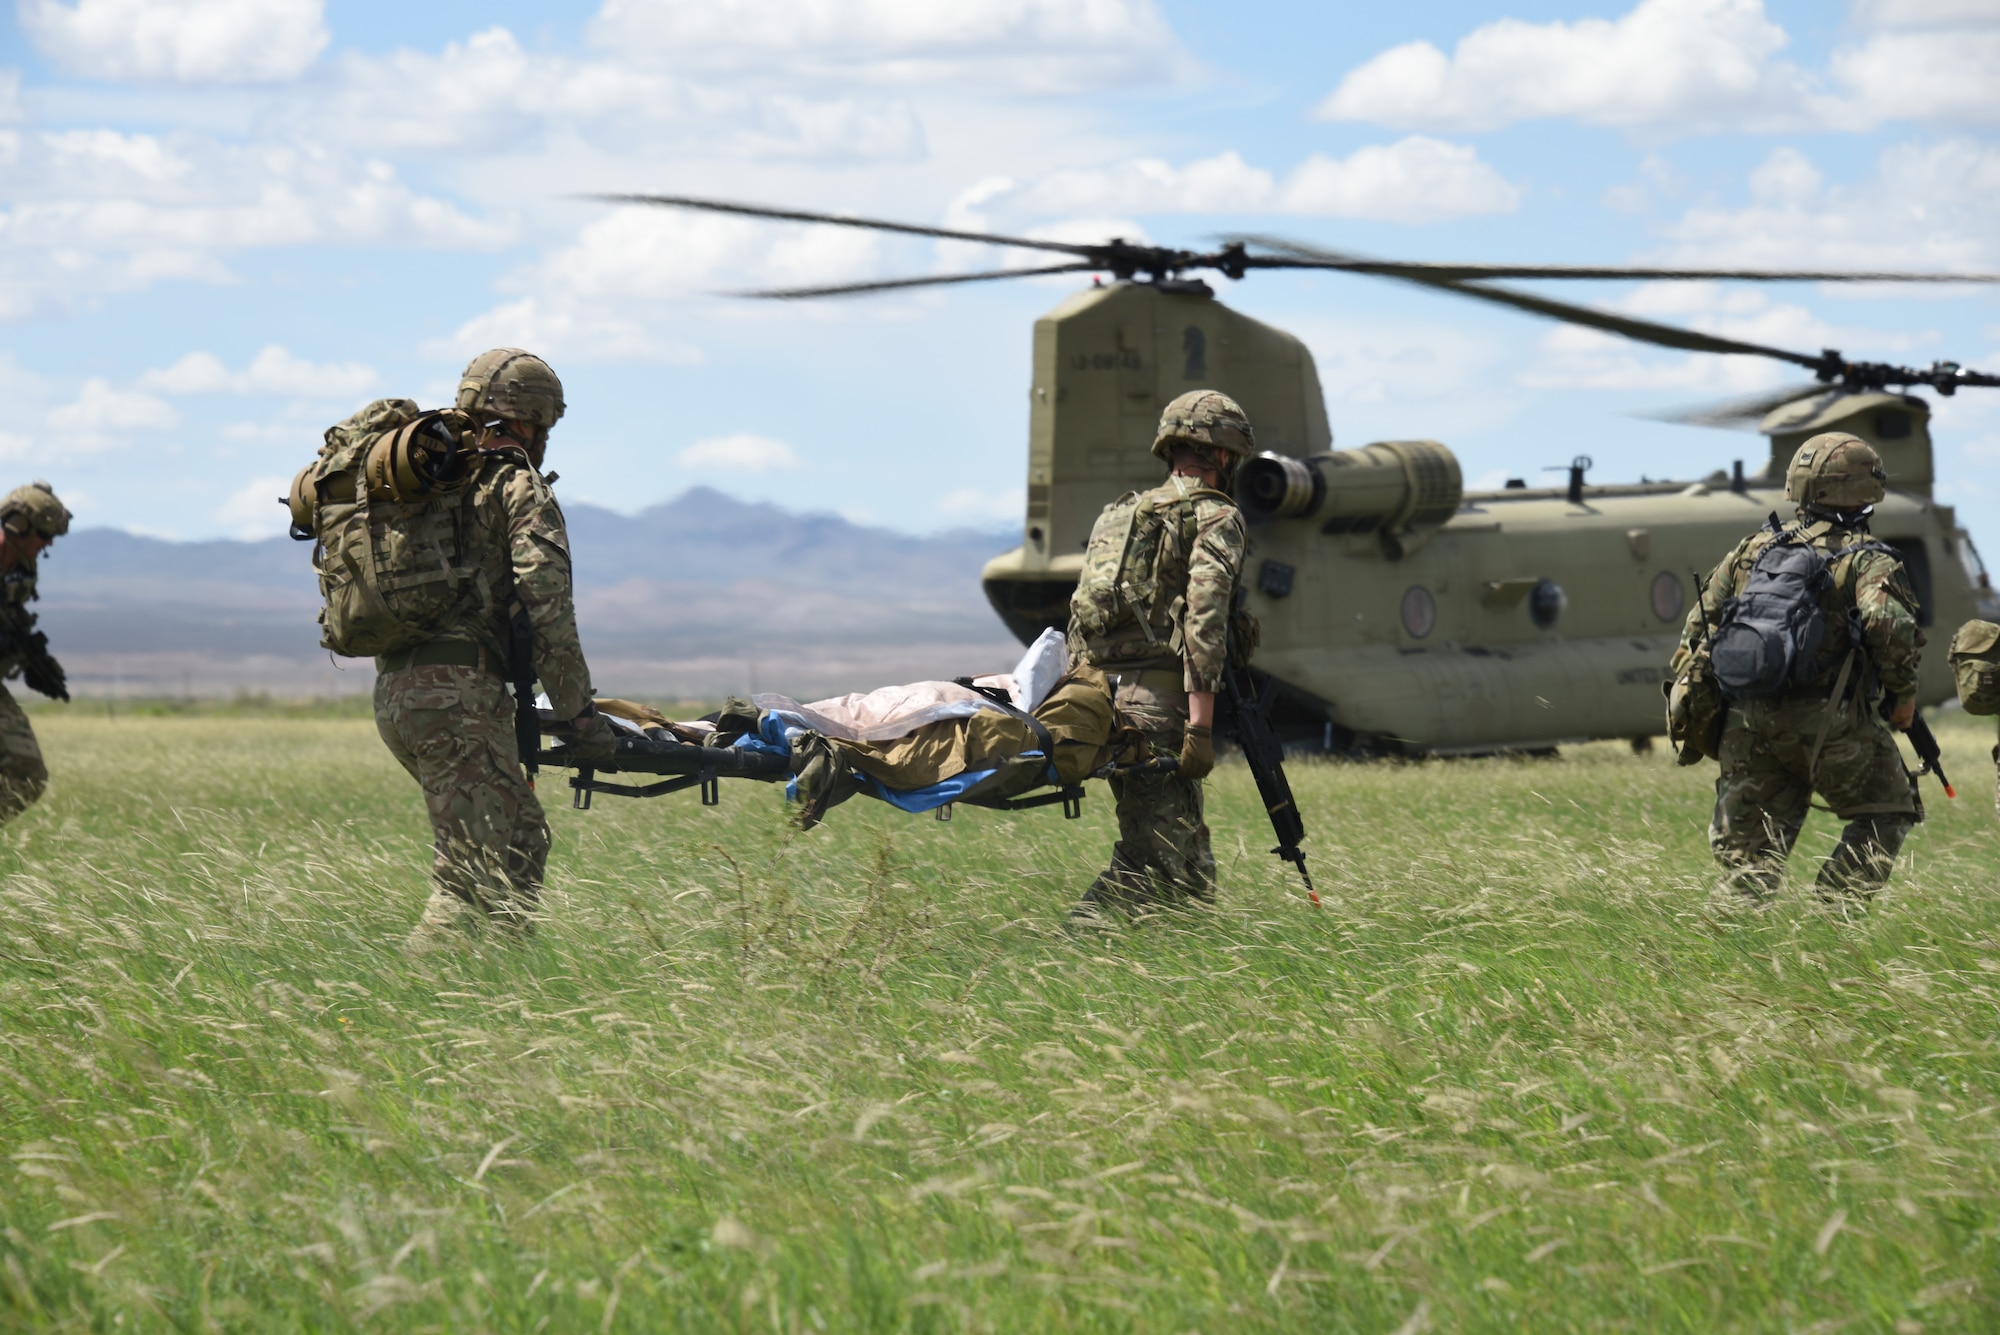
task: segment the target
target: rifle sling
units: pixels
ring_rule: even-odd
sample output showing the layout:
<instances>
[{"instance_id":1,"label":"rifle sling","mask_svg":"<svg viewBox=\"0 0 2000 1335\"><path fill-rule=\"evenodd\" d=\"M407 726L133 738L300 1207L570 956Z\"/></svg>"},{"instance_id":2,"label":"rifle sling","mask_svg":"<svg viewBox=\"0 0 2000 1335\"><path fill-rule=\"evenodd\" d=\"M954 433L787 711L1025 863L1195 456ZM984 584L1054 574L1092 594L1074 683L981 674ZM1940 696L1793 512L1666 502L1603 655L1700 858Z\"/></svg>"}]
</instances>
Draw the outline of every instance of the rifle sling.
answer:
<instances>
[{"instance_id":1,"label":"rifle sling","mask_svg":"<svg viewBox=\"0 0 2000 1335\"><path fill-rule=\"evenodd\" d=\"M1845 657L1834 685L1828 697L1818 733L1808 761L1808 785L1817 786L1817 766L1825 742L1837 712L1842 706L1849 678L1861 648L1856 644Z\"/></svg>"}]
</instances>

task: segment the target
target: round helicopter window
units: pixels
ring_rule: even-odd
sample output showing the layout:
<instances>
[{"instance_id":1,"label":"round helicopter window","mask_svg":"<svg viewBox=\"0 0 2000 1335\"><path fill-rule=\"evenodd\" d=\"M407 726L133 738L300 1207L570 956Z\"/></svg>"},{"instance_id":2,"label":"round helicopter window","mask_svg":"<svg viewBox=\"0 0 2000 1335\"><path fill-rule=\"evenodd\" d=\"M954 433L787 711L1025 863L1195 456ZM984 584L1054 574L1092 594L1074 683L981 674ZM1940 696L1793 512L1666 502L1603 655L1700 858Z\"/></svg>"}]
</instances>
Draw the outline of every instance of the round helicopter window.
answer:
<instances>
[{"instance_id":1,"label":"round helicopter window","mask_svg":"<svg viewBox=\"0 0 2000 1335\"><path fill-rule=\"evenodd\" d=\"M1531 619L1534 625L1543 630L1552 629L1560 619L1567 605L1567 596L1562 587L1551 579L1541 578L1533 588L1528 600Z\"/></svg>"},{"instance_id":2,"label":"round helicopter window","mask_svg":"<svg viewBox=\"0 0 2000 1335\"><path fill-rule=\"evenodd\" d=\"M1420 639L1428 636L1436 626L1437 612L1434 597L1426 587L1418 585L1409 587L1403 596L1401 604L1401 619L1403 628L1410 636Z\"/></svg>"},{"instance_id":3,"label":"round helicopter window","mask_svg":"<svg viewBox=\"0 0 2000 1335\"><path fill-rule=\"evenodd\" d=\"M1681 616L1684 604L1684 589L1676 574L1670 571L1661 571L1652 582L1650 593L1651 607L1656 617L1663 622L1673 622Z\"/></svg>"}]
</instances>

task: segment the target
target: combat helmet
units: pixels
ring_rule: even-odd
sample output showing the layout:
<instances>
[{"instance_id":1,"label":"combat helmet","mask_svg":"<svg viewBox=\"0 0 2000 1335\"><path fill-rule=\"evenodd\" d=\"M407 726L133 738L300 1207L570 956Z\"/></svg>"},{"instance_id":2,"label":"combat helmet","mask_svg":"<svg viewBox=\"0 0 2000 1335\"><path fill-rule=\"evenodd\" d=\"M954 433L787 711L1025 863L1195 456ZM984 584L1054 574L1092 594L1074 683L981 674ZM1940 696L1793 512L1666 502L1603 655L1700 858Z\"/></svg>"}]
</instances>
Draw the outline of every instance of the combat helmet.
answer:
<instances>
[{"instance_id":1,"label":"combat helmet","mask_svg":"<svg viewBox=\"0 0 2000 1335\"><path fill-rule=\"evenodd\" d=\"M1786 497L1799 506L1842 510L1864 508L1879 503L1885 496L1886 474L1879 453L1863 439L1845 432L1823 432L1804 441L1795 453L1786 474Z\"/></svg>"},{"instance_id":2,"label":"combat helmet","mask_svg":"<svg viewBox=\"0 0 2000 1335\"><path fill-rule=\"evenodd\" d=\"M1175 444L1189 445L1227 479L1240 461L1253 453L1253 434L1246 414L1235 400L1213 389L1186 392L1169 403L1163 412L1152 451L1153 455L1171 464Z\"/></svg>"},{"instance_id":3,"label":"combat helmet","mask_svg":"<svg viewBox=\"0 0 2000 1335\"><path fill-rule=\"evenodd\" d=\"M33 534L49 540L67 534L72 516L55 495L49 483L39 480L15 489L0 499L0 522L10 533Z\"/></svg>"},{"instance_id":4,"label":"combat helmet","mask_svg":"<svg viewBox=\"0 0 2000 1335\"><path fill-rule=\"evenodd\" d=\"M564 414L565 406L561 382L545 361L519 348L500 348L481 353L470 362L461 377L456 400L458 410L481 419L502 418L544 428L552 427Z\"/></svg>"}]
</instances>

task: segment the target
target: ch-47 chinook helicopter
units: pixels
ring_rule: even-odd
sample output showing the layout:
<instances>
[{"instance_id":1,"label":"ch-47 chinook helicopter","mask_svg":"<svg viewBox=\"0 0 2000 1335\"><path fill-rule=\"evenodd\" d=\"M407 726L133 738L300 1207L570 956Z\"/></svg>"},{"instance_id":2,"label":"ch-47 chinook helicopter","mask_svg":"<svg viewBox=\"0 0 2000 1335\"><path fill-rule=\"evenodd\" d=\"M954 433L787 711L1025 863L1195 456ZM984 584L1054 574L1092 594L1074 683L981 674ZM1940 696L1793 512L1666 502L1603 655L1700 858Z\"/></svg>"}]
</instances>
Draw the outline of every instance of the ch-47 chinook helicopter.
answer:
<instances>
[{"instance_id":1,"label":"ch-47 chinook helicopter","mask_svg":"<svg viewBox=\"0 0 2000 1335\"><path fill-rule=\"evenodd\" d=\"M982 583L997 613L1023 642L1064 623L1090 529L1102 507L1121 493L1158 484L1151 439L1164 404L1191 387L1219 388L1245 406L1263 452L1240 468L1235 491L1253 534L1244 583L1264 630L1255 668L1268 675L1272 720L1286 740L1332 749L1442 754L1540 748L1595 738L1648 738L1662 730L1661 681L1691 599L1692 571L1705 572L1771 511L1787 514L1783 472L1798 444L1820 430L1852 431L1881 451L1892 489L1875 511L1873 534L1901 552L1934 642L1922 669L1920 703L1937 704L1954 693L1940 642L1966 618L2000 619L2000 598L1951 507L1934 504L1929 403L1906 390L2000 385L2000 378L1943 362L1918 369L1800 353L1645 321L1493 285L1499 278L1879 282L1995 282L2000 275L1418 263L1365 259L1268 238L1242 237L1209 254L1130 243L1074 244L677 196L616 195L611 200L984 243L1063 255L1054 265L738 294L782 298L829 297L1054 273L1107 274L1114 281L1077 292L1035 323L1024 542L986 564ZM1301 340L1223 305L1194 273L1208 269L1237 280L1253 269L1307 269L1376 275L1680 350L1769 357L1805 368L1813 382L1682 419L1712 426L1757 421L1771 448L1762 468L1680 481L1590 485L1586 457L1572 463L1566 487L1465 491L1457 457L1436 440L1391 440L1335 451L1315 363Z\"/></svg>"}]
</instances>

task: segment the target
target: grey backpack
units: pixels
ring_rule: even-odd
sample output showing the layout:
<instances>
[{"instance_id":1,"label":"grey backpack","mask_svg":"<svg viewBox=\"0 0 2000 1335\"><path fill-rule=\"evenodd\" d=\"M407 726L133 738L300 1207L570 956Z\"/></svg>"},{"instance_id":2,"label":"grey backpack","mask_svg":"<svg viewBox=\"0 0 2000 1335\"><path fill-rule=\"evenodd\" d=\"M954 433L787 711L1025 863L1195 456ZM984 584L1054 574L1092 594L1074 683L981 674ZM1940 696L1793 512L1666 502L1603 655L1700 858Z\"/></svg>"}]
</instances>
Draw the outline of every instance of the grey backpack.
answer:
<instances>
[{"instance_id":1,"label":"grey backpack","mask_svg":"<svg viewBox=\"0 0 2000 1335\"><path fill-rule=\"evenodd\" d=\"M1757 556L1743 590L1724 605L1711 639L1710 659L1720 692L1732 703L1775 697L1811 681L1818 672L1820 651L1828 631L1826 604L1834 583L1828 560L1818 550L1778 527L1774 516L1770 526L1779 536Z\"/></svg>"}]
</instances>

